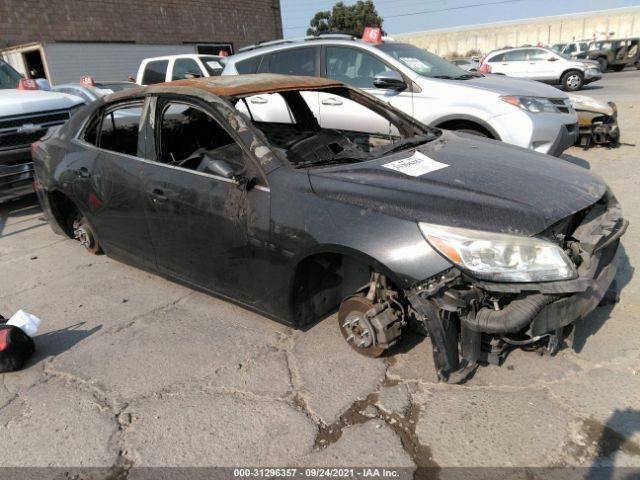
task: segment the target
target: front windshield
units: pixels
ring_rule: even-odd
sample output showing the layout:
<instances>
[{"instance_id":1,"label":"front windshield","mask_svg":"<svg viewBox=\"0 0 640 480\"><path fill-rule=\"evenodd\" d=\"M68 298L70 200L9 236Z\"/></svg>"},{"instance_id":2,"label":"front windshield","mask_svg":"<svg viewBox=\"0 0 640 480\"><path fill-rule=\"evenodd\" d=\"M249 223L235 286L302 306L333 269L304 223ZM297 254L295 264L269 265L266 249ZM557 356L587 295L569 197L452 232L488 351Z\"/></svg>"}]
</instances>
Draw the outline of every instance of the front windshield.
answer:
<instances>
[{"instance_id":1,"label":"front windshield","mask_svg":"<svg viewBox=\"0 0 640 480\"><path fill-rule=\"evenodd\" d=\"M0 59L0 89L17 89L20 79L22 78L19 73L6 63Z\"/></svg>"},{"instance_id":2,"label":"front windshield","mask_svg":"<svg viewBox=\"0 0 640 480\"><path fill-rule=\"evenodd\" d=\"M376 46L381 50L393 57L415 72L423 76L434 78L466 78L473 77L466 71L449 62L438 56L428 52L413 45L400 43L384 43Z\"/></svg>"},{"instance_id":3,"label":"front windshield","mask_svg":"<svg viewBox=\"0 0 640 480\"><path fill-rule=\"evenodd\" d=\"M336 87L309 91L297 90L269 94L263 93L254 97L231 99L237 111L263 133L273 147L283 155L294 168L311 168L343 163L358 163L382 157L391 153L418 147L437 138L442 132L425 126L399 111L392 109L375 98L367 96L353 89L342 87ZM335 106L340 105L342 111L348 111L349 115L328 109L320 116L317 108L318 104ZM268 102L268 110L261 106Z\"/></svg>"}]
</instances>

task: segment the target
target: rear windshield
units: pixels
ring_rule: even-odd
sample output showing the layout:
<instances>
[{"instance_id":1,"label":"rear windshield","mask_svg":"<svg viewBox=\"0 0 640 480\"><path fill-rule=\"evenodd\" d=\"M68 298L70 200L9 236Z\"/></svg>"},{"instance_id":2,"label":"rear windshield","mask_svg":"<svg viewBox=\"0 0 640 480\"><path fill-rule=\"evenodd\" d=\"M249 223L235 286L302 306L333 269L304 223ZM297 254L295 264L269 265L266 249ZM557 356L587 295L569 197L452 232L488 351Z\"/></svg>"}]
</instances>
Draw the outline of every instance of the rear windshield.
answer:
<instances>
[{"instance_id":1,"label":"rear windshield","mask_svg":"<svg viewBox=\"0 0 640 480\"><path fill-rule=\"evenodd\" d=\"M467 75L469 73L438 56L428 52L413 45L398 43L382 43L376 47L393 57L415 72L423 76L435 78L454 78Z\"/></svg>"},{"instance_id":2,"label":"rear windshield","mask_svg":"<svg viewBox=\"0 0 640 480\"><path fill-rule=\"evenodd\" d=\"M0 89L14 89L18 87L19 80L22 78L19 73L6 63L0 59Z\"/></svg>"}]
</instances>

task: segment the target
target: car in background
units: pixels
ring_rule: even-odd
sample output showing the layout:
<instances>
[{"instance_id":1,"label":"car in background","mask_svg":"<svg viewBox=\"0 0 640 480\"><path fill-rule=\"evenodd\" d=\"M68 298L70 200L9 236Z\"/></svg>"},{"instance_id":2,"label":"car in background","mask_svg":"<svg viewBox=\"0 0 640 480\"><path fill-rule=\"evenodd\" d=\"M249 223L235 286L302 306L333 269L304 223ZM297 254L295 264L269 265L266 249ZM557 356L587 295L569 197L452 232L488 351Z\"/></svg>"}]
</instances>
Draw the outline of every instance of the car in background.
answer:
<instances>
[{"instance_id":1,"label":"car in background","mask_svg":"<svg viewBox=\"0 0 640 480\"><path fill-rule=\"evenodd\" d=\"M617 72L622 71L629 63L640 70L640 38L629 38L627 39L614 39L592 42L589 47L587 57L598 62L600 66L600 71L605 72L609 69Z\"/></svg>"},{"instance_id":2,"label":"car in background","mask_svg":"<svg viewBox=\"0 0 640 480\"><path fill-rule=\"evenodd\" d=\"M247 47L243 51L226 59L223 75L251 74L264 72L297 75L316 76L341 81L361 89L412 116L424 124L486 137L557 156L575 142L578 133L577 118L566 93L544 84L495 75L489 76L470 74L440 57L410 44L386 41L378 44L366 43L349 35L334 35L308 37L302 40L283 40ZM306 99L323 127L340 129L353 124L361 125L372 132L389 133L389 124L382 119L368 116L367 112L347 100L336 98L326 92L308 95ZM260 95L247 101L252 104L254 114L271 120L281 109L278 100L264 95Z\"/></svg>"},{"instance_id":3,"label":"car in background","mask_svg":"<svg viewBox=\"0 0 640 480\"><path fill-rule=\"evenodd\" d=\"M88 103L92 102L103 96L128 89L140 87L138 84L126 81L106 81L94 82L91 78L90 80L77 83L69 83L52 86L50 91L54 91L78 96L83 99Z\"/></svg>"},{"instance_id":4,"label":"car in background","mask_svg":"<svg viewBox=\"0 0 640 480\"><path fill-rule=\"evenodd\" d=\"M114 258L233 301L297 328L307 329L338 310L336 328L355 352L376 358L401 341L411 328L430 336L437 377L456 384L470 377L481 362L499 365L515 345L556 353L573 324L597 307L616 275L618 245L628 225L614 196L600 177L581 167L530 151L490 140L431 128L368 94L336 80L268 74L192 79L113 94L90 104L58 132L34 146L37 194L50 224L57 233L77 239L91 253L102 251ZM390 125L385 135L367 132L367 123L350 122L345 129L322 128L305 99L320 93L360 108L368 118L382 118ZM279 98L279 118L290 116L289 123L262 121L254 111L265 104L250 102L250 98Z\"/></svg>"},{"instance_id":5,"label":"car in background","mask_svg":"<svg viewBox=\"0 0 640 480\"><path fill-rule=\"evenodd\" d=\"M183 79L216 76L220 75L223 69L222 56L199 54L181 54L179 55L174 55L150 58L144 59L141 63L136 76L136 83L140 85L149 85Z\"/></svg>"},{"instance_id":6,"label":"car in background","mask_svg":"<svg viewBox=\"0 0 640 480\"><path fill-rule=\"evenodd\" d=\"M78 109L84 104L83 100L75 96L43 90L41 86L48 88L48 82L43 79L25 79L6 62L0 59L0 203L8 200L32 193L33 165L31 158L31 144L45 135L49 129L63 124Z\"/></svg>"},{"instance_id":7,"label":"car in background","mask_svg":"<svg viewBox=\"0 0 640 480\"><path fill-rule=\"evenodd\" d=\"M552 84L560 84L566 91L574 91L579 90L585 85L603 78L597 63L588 60L578 61L550 49L539 47L523 47L518 48L502 49L491 52L482 60L479 70L480 72L497 74L539 81Z\"/></svg>"},{"instance_id":8,"label":"car in background","mask_svg":"<svg viewBox=\"0 0 640 480\"><path fill-rule=\"evenodd\" d=\"M477 71L479 67L479 62L478 60L459 58L450 60L451 63L466 71L473 72Z\"/></svg>"},{"instance_id":9,"label":"car in background","mask_svg":"<svg viewBox=\"0 0 640 480\"><path fill-rule=\"evenodd\" d=\"M590 41L586 41L574 41L566 43L558 43L551 45L550 49L554 51L574 59L581 59L586 58L587 53L589 49L589 45Z\"/></svg>"}]
</instances>

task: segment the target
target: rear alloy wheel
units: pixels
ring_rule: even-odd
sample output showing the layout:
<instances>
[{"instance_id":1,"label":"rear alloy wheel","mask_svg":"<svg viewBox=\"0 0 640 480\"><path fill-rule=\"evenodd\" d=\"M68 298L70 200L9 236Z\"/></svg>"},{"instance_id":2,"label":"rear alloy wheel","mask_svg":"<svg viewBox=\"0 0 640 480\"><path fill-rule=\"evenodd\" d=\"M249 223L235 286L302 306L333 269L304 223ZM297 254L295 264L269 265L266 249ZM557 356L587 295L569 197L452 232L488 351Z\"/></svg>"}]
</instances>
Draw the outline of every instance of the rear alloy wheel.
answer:
<instances>
[{"instance_id":1,"label":"rear alloy wheel","mask_svg":"<svg viewBox=\"0 0 640 480\"><path fill-rule=\"evenodd\" d=\"M575 91L580 89L583 85L583 76L582 72L577 71L573 70L575 71L570 71L564 74L561 80L563 87L568 91Z\"/></svg>"},{"instance_id":2,"label":"rear alloy wheel","mask_svg":"<svg viewBox=\"0 0 640 480\"><path fill-rule=\"evenodd\" d=\"M96 255L102 253L102 250L97 238L93 229L84 216L73 222L73 226L74 238L78 240L83 247L90 253Z\"/></svg>"},{"instance_id":3,"label":"rear alloy wheel","mask_svg":"<svg viewBox=\"0 0 640 480\"><path fill-rule=\"evenodd\" d=\"M373 327L364 314L372 309L374 305L366 296L357 295L348 298L341 303L338 313L338 319L341 332L349 345L360 354L370 357L378 357L384 352L385 348L374 345L374 341L375 335Z\"/></svg>"}]
</instances>

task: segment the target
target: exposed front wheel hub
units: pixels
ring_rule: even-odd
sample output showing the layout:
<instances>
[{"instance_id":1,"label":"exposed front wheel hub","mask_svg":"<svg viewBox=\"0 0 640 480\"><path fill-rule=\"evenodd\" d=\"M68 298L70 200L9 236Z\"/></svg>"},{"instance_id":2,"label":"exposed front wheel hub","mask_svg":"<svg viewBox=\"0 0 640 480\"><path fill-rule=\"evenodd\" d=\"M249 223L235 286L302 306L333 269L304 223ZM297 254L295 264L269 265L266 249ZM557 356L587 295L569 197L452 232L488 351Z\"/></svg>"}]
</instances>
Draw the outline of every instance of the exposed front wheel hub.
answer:
<instances>
[{"instance_id":1,"label":"exposed front wheel hub","mask_svg":"<svg viewBox=\"0 0 640 480\"><path fill-rule=\"evenodd\" d=\"M384 352L385 348L376 344L375 331L366 314L373 308L374 304L364 296L356 296L346 299L341 305L338 314L338 320L340 325L340 329L345 339L353 349L366 356L373 357L378 357Z\"/></svg>"}]
</instances>

